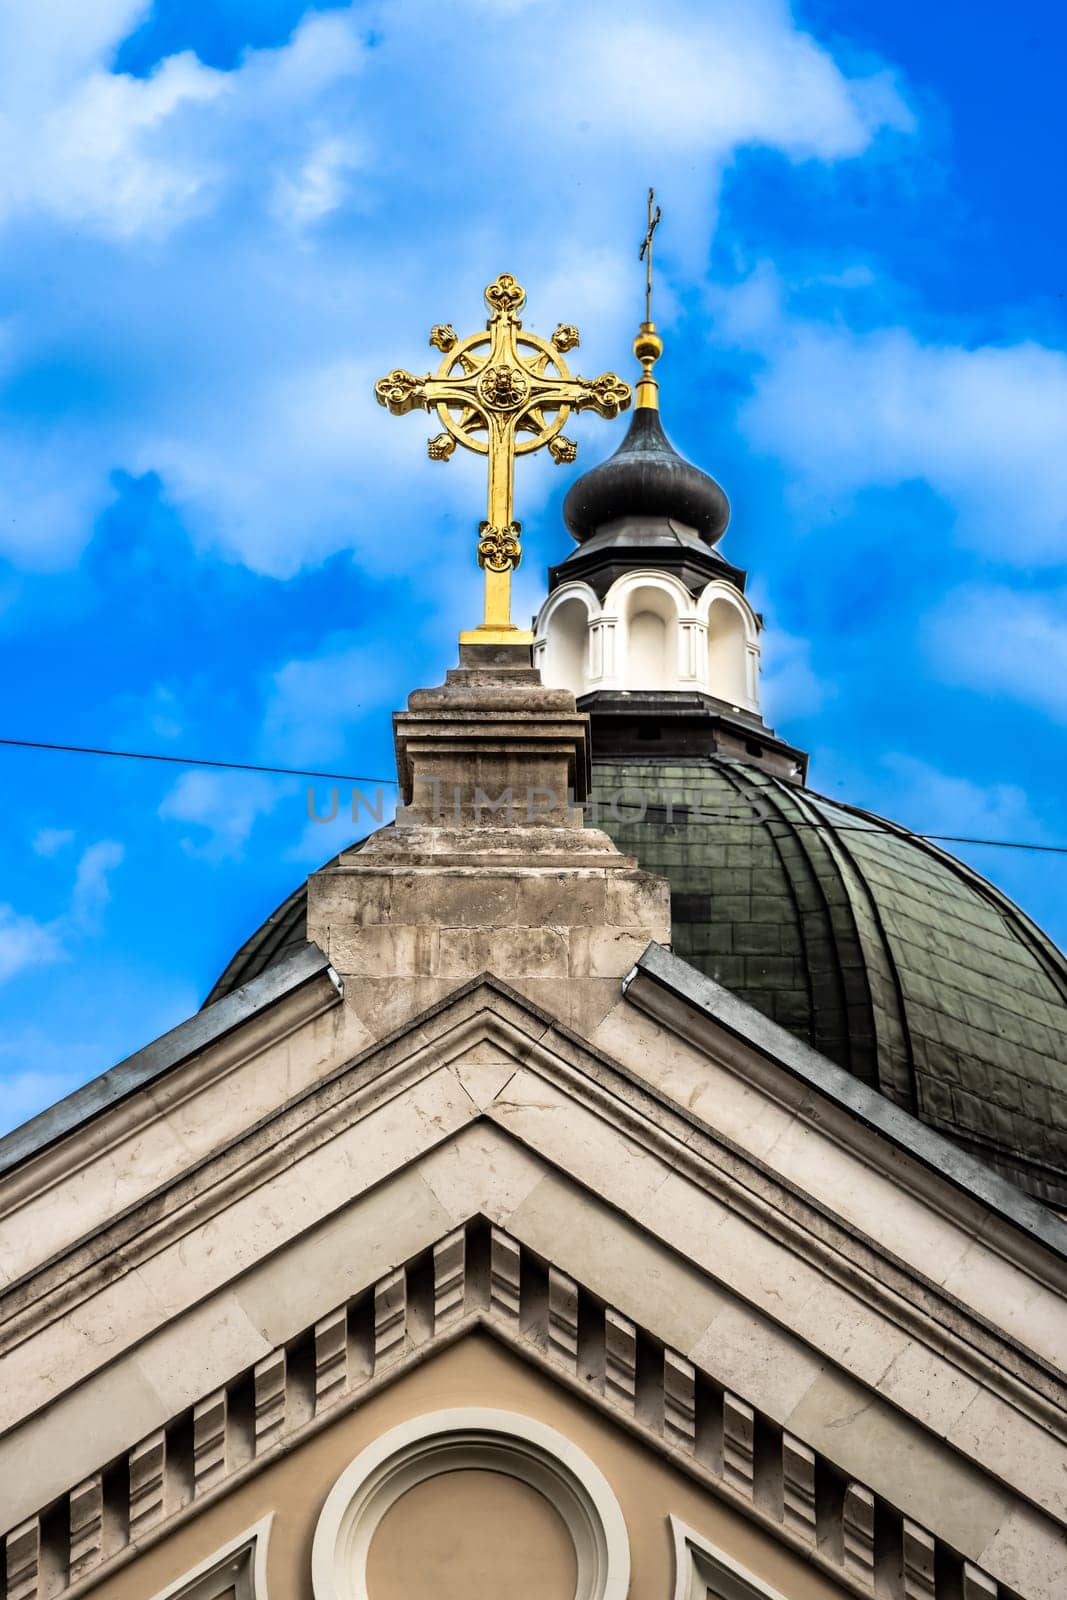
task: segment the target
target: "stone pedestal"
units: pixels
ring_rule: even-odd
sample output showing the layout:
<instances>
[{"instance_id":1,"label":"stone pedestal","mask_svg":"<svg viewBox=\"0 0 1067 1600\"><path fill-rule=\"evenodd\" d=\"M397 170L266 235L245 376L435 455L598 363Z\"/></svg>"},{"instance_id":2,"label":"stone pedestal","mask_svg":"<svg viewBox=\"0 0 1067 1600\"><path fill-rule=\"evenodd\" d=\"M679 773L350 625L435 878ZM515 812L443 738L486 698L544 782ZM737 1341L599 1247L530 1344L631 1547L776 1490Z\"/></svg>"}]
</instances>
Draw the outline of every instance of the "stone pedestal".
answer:
<instances>
[{"instance_id":1,"label":"stone pedestal","mask_svg":"<svg viewBox=\"0 0 1067 1600\"><path fill-rule=\"evenodd\" d=\"M454 829L581 826L575 803L586 798L589 786L589 718L576 710L574 696L566 691L545 689L530 662L529 646L460 646L460 666L448 672L444 686L413 692L406 712L394 716L397 767L403 805L397 815L397 826L442 826Z\"/></svg>"},{"instance_id":2,"label":"stone pedestal","mask_svg":"<svg viewBox=\"0 0 1067 1600\"><path fill-rule=\"evenodd\" d=\"M572 694L544 688L524 646L461 648L460 664L440 688L416 691L394 721L401 803L396 822L309 879L308 937L321 945L346 983L346 995L371 1033L380 1037L471 979L490 972L580 1029L593 1027L618 996L618 983L650 940L670 943L668 882L640 871L600 830L583 826L580 805L588 790L589 758L588 719L577 712Z\"/></svg>"}]
</instances>

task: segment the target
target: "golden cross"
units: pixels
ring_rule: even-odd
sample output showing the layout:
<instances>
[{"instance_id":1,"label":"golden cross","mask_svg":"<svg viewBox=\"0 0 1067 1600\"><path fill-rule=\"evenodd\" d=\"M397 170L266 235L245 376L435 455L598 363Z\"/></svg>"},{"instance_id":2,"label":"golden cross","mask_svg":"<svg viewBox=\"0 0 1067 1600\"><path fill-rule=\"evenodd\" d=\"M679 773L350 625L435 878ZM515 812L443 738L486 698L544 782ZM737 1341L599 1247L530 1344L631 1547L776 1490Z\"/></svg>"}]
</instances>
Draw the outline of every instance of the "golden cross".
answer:
<instances>
[{"instance_id":1,"label":"golden cross","mask_svg":"<svg viewBox=\"0 0 1067 1600\"><path fill-rule=\"evenodd\" d=\"M591 410L612 419L631 404L631 388L611 372L592 380L571 376L562 356L580 343L576 327L560 323L549 343L523 330L517 314L525 304L525 291L510 274L502 274L484 290L490 313L485 332L459 339L451 325L434 326L429 342L446 356L436 375L417 376L398 368L376 382L376 399L395 416L417 409L436 410L445 431L428 441L430 459L448 461L458 444L488 457L488 516L479 526L478 560L485 573L485 613L480 627L460 633L460 643L532 643L532 634L515 628L510 619L511 572L521 562L520 525L513 517L514 458L547 446L558 465L573 462L578 446L561 433L572 411Z\"/></svg>"},{"instance_id":2,"label":"golden cross","mask_svg":"<svg viewBox=\"0 0 1067 1600\"><path fill-rule=\"evenodd\" d=\"M657 205L653 214L654 198L654 189L650 187L648 193L648 228L639 253L639 260L646 260L646 324L651 324L651 306L653 263L653 235L661 220L661 209Z\"/></svg>"}]
</instances>

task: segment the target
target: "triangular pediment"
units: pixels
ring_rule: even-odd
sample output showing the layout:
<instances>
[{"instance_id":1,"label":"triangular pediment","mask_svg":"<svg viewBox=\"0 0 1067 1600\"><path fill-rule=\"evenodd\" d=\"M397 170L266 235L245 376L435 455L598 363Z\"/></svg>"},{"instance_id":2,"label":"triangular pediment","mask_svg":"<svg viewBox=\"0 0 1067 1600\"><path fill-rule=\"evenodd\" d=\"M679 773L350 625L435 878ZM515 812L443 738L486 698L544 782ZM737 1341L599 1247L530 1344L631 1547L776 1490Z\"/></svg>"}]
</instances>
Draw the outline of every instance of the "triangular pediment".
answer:
<instances>
[{"instance_id":1,"label":"triangular pediment","mask_svg":"<svg viewBox=\"0 0 1067 1600\"><path fill-rule=\"evenodd\" d=\"M114 1460L83 1477L42 1519L30 1516L18 1531L18 1548L48 1555L41 1544L61 1526L70 1529L75 1576L113 1575L257 1473L263 1473L443 1351L472 1335L488 1336L582 1404L601 1414L823 1574L849 1587L874 1585L877 1525L880 1552L895 1544L901 1561L932 1577L934 1566L963 1575L962 1555L727 1385L716 1371L714 1340L699 1365L507 1231L477 1215L213 1389ZM125 1538L104 1517L117 1481L130 1486ZM189 1485L188 1495L175 1499L177 1483Z\"/></svg>"},{"instance_id":2,"label":"triangular pediment","mask_svg":"<svg viewBox=\"0 0 1067 1600\"><path fill-rule=\"evenodd\" d=\"M773 1483L782 1497L771 1518L785 1539L826 1543L806 1511L831 1495L839 1569L861 1536L842 1532L878 1500L922 1552L929 1506L920 1460L948 1487L934 1531L948 1553L993 1565L1005 1504L966 1459L982 1449L964 1404L952 1413L967 1345L989 1331L952 1323L932 1286L802 1189L775 1161L773 1143L759 1160L718 1128L706 1095L723 1063L624 1014L609 1018L597 1047L491 977L468 984L393 1036L348 1058L201 1161L130 1204L8 1292L7 1438L0 1440L0 1469L18 1462L19 1514L31 1519L118 1459L133 1476L155 1474L161 1438L203 1438L203 1465L189 1468L201 1494L214 1489L232 1396L257 1392L256 1417L289 1415L289 1370L295 1361L299 1426L387 1373L467 1318L602 1404L616 1408L633 1389L630 1424L699 1473L715 1470L716 1490L761 1516ZM1058 1490L1054 1459L1035 1431L1019 1500L1041 1539ZM971 1381L971 1395L998 1407L995 1426L1022 1426L1005 1390ZM639 1065L653 1043L664 1052L657 1081ZM296 1049L295 1033L264 1050ZM738 1047L724 1034L722 1060Z\"/></svg>"}]
</instances>

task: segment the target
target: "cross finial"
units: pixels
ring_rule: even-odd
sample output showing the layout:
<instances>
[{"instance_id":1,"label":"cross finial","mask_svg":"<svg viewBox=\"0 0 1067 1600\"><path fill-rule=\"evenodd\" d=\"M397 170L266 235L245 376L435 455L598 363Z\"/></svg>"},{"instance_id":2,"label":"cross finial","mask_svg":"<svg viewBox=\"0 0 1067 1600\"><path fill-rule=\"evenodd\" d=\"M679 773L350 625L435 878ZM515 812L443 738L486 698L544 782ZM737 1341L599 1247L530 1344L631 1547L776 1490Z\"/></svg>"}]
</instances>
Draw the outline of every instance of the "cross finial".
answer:
<instances>
[{"instance_id":1,"label":"cross finial","mask_svg":"<svg viewBox=\"0 0 1067 1600\"><path fill-rule=\"evenodd\" d=\"M637 408L658 409L658 383L652 375L652 368L662 352L663 345L651 317L651 306L653 267L653 236L662 218L661 208L655 204L654 188L648 190L648 225L638 259L646 261L645 319L633 344L633 350L642 367L642 376L637 384L636 399Z\"/></svg>"},{"instance_id":2,"label":"cross finial","mask_svg":"<svg viewBox=\"0 0 1067 1600\"><path fill-rule=\"evenodd\" d=\"M561 432L572 411L591 409L607 419L615 417L632 403L630 387L610 371L593 380L571 376L562 355L580 344L577 327L560 323L548 342L524 330L517 314L525 304L525 291L510 274L501 274L484 292L490 314L485 331L460 339L450 324L434 326L429 341L445 355L436 375L417 376L398 368L376 382L376 399L396 416L417 408L436 412L444 430L429 441L430 459L448 461L458 444L488 457L488 515L479 527L478 560L485 573L485 610L482 624L459 635L461 644L531 644L533 634L516 628L510 620L510 579L521 558L521 524L513 519L514 457L547 446L558 465L574 461L578 446Z\"/></svg>"},{"instance_id":3,"label":"cross finial","mask_svg":"<svg viewBox=\"0 0 1067 1600\"><path fill-rule=\"evenodd\" d=\"M648 224L646 233L640 249L639 260L646 260L646 292L645 323L651 324L651 304L653 273L653 237L662 217L661 208L655 204L654 188L650 187L648 191Z\"/></svg>"}]
</instances>

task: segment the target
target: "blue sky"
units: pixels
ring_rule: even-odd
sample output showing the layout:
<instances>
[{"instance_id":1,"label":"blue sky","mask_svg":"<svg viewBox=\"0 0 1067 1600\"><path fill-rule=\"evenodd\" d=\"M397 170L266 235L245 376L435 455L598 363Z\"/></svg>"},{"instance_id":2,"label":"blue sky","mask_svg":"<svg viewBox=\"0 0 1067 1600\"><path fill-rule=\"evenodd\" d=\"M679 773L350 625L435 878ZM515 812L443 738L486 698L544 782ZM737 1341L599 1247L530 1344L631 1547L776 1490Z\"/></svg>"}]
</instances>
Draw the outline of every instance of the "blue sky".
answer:
<instances>
[{"instance_id":1,"label":"blue sky","mask_svg":"<svg viewBox=\"0 0 1067 1600\"><path fill-rule=\"evenodd\" d=\"M391 775L390 711L453 662L455 631L477 619L479 578L470 553L483 492L477 462L427 463L424 423L391 419L373 403L373 378L394 365L426 364L429 325L479 326L483 284L508 269L528 287L527 325L545 334L563 319L582 327L581 370L630 369L629 343L641 310L640 240L647 183L662 197L658 297L665 420L677 445L721 479L734 506L723 552L751 572L751 592L766 618L764 699L768 720L813 754L812 785L925 830L1067 843L1062 741L1067 712L1067 382L1064 208L1053 199L1067 134L1057 73L1067 32L1060 7L953 4L667 0L651 4L411 0L311 9L294 0L39 1L0 8L0 626L5 736ZM359 830L310 822L300 781L7 750L0 892L0 1122L11 1126L192 1012L235 947L308 871ZM526 534L518 611L537 609L545 566L568 552L559 503L575 472L613 449L626 423L579 422L579 467L524 462L517 491ZM965 854L1065 943L1067 857L974 849Z\"/></svg>"}]
</instances>

